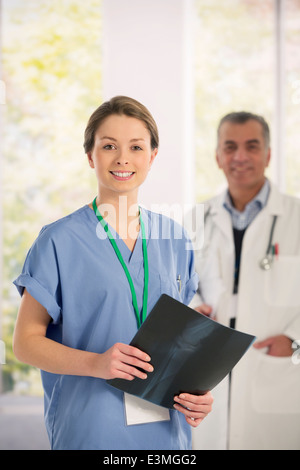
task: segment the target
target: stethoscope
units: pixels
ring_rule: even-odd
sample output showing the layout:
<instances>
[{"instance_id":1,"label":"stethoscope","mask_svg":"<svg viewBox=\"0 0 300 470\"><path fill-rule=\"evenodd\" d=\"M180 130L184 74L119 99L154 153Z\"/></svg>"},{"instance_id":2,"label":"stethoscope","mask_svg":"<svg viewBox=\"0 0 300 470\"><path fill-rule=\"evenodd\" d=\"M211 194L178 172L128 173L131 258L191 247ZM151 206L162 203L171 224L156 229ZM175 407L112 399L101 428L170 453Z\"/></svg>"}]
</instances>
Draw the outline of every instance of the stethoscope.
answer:
<instances>
[{"instance_id":1,"label":"stethoscope","mask_svg":"<svg viewBox=\"0 0 300 470\"><path fill-rule=\"evenodd\" d=\"M259 263L260 268L263 270L267 271L271 269L273 262L274 257L273 250L273 236L276 223L277 219L277 215L274 215L270 232L269 240L267 248L265 255L261 260ZM206 222L207 217L210 215L211 207L210 205L208 209L205 213L204 216L204 225Z\"/></svg>"},{"instance_id":2,"label":"stethoscope","mask_svg":"<svg viewBox=\"0 0 300 470\"><path fill-rule=\"evenodd\" d=\"M271 269L273 263L274 255L272 252L273 250L273 243L272 245L274 229L277 219L277 215L274 215L271 229L270 234L269 241L265 256L262 259L259 263L260 268L266 271Z\"/></svg>"}]
</instances>

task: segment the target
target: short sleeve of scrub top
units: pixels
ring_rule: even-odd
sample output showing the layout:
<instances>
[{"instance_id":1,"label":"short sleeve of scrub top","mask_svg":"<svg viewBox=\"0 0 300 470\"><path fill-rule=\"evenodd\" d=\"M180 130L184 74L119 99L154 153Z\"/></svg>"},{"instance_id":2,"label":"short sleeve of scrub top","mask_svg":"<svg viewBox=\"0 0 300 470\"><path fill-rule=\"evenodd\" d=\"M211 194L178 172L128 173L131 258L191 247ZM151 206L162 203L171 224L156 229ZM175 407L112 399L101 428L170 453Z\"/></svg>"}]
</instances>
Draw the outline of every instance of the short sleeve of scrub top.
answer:
<instances>
[{"instance_id":1,"label":"short sleeve of scrub top","mask_svg":"<svg viewBox=\"0 0 300 470\"><path fill-rule=\"evenodd\" d=\"M28 253L21 274L14 282L20 294L26 289L48 312L51 318L46 336L72 348L99 353L103 353L117 342L129 343L138 330L128 281L104 230L89 206L84 206L75 212L43 228ZM170 421L165 421L127 426L125 421L123 393L107 384L105 380L95 378L52 374L41 370L45 401L45 422L52 449L107 449L163 449L191 449L191 431L182 414L175 410L170 410ZM195 275L193 251L187 248L190 244L183 229L170 219L143 209L142 215L146 231L149 271L148 314L163 292L188 305L196 291L199 278ZM132 253L111 227L111 230L130 272L135 287L139 310L142 308L144 282L142 243L140 233ZM178 290L178 274L181 278L182 290Z\"/></svg>"},{"instance_id":2,"label":"short sleeve of scrub top","mask_svg":"<svg viewBox=\"0 0 300 470\"><path fill-rule=\"evenodd\" d=\"M46 308L54 323L59 323L61 312L61 298L59 272L57 260L55 253L55 245L52 240L47 237L47 233L44 233L45 229L42 229L38 238L28 252L23 268L22 274L18 278L15 283L20 294L22 295L25 287L30 294L40 303Z\"/></svg>"}]
</instances>

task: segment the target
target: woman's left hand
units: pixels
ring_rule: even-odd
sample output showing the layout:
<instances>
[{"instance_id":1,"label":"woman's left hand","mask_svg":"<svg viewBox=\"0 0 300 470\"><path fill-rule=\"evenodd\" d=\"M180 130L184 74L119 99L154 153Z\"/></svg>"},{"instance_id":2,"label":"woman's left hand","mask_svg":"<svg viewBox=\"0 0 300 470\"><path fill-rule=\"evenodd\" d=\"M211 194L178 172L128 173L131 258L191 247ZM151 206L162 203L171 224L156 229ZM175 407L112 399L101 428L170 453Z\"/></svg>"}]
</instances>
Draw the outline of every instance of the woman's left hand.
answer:
<instances>
[{"instance_id":1,"label":"woman's left hand","mask_svg":"<svg viewBox=\"0 0 300 470\"><path fill-rule=\"evenodd\" d=\"M197 427L206 416L210 413L212 409L213 399L211 392L207 392L206 394L202 395L194 395L186 393L182 393L178 396L173 397L175 402L174 408L184 414L187 422L193 427Z\"/></svg>"}]
</instances>

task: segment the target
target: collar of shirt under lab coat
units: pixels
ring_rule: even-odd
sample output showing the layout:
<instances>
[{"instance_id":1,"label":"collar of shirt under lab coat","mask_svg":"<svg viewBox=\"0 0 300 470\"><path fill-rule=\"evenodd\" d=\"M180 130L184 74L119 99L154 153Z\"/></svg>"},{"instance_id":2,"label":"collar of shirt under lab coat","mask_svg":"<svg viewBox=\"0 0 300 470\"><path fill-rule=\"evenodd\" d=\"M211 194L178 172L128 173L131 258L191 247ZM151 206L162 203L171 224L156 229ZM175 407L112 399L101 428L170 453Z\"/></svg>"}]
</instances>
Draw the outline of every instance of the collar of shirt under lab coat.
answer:
<instances>
[{"instance_id":1,"label":"collar of shirt under lab coat","mask_svg":"<svg viewBox=\"0 0 300 470\"><path fill-rule=\"evenodd\" d=\"M266 179L265 183L257 195L246 205L245 209L241 212L234 208L231 197L228 190L225 193L223 204L224 208L230 213L233 227L239 230L244 230L254 219L261 210L267 203L270 191L270 182Z\"/></svg>"}]
</instances>

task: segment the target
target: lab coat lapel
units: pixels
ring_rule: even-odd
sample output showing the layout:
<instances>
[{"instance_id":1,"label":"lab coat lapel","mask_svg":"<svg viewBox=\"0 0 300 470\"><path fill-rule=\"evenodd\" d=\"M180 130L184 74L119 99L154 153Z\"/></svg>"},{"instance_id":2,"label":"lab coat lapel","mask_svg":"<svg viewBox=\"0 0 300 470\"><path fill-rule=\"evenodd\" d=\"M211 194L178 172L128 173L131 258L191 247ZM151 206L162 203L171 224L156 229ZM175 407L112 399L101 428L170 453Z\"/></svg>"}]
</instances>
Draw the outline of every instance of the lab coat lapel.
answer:
<instances>
[{"instance_id":1,"label":"lab coat lapel","mask_svg":"<svg viewBox=\"0 0 300 470\"><path fill-rule=\"evenodd\" d=\"M243 254L247 254L255 246L261 250L262 254L266 249L269 236L274 216L279 217L283 212L282 199L278 190L271 182L270 185L270 193L268 201L266 205L259 213L247 229L245 235L243 242ZM275 228L276 231L276 225Z\"/></svg>"},{"instance_id":2,"label":"lab coat lapel","mask_svg":"<svg viewBox=\"0 0 300 470\"><path fill-rule=\"evenodd\" d=\"M210 214L214 222L217 227L228 240L228 241L233 242L232 228L232 224L230 215L228 211L224 208L223 204L225 196L225 192L224 192L218 196L213 200L211 205Z\"/></svg>"},{"instance_id":3,"label":"lab coat lapel","mask_svg":"<svg viewBox=\"0 0 300 470\"><path fill-rule=\"evenodd\" d=\"M268 209L270 214L279 216L283 214L283 200L281 196L281 194L278 189L274 184L270 182L270 192L269 199L267 203L266 209Z\"/></svg>"}]
</instances>

